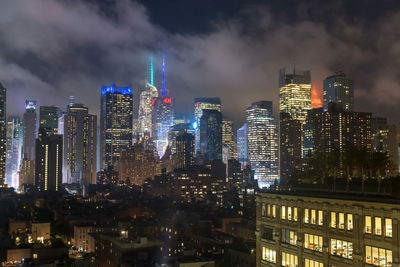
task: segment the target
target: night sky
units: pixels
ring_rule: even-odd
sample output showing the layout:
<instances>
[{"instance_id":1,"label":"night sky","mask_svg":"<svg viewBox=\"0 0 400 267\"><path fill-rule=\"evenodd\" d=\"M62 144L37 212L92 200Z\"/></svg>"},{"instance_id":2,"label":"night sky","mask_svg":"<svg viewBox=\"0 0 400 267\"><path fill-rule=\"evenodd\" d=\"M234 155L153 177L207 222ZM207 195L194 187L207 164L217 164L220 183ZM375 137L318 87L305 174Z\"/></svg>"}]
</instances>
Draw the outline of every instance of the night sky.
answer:
<instances>
[{"instance_id":1,"label":"night sky","mask_svg":"<svg viewBox=\"0 0 400 267\"><path fill-rule=\"evenodd\" d=\"M400 125L400 117L396 116L400 108L400 2L380 0L372 1L257 1L235 0L219 1L213 0L187 1L144 0L140 1L118 0L111 1L77 0L52 1L48 0L23 1L17 0L0 0L0 80L8 89L8 114L22 115L25 99L37 99L39 105L54 105L66 107L70 95L74 95L77 102L85 103L92 113L98 113L100 102L100 87L112 82L122 86L131 85L137 96L144 87L146 76L146 59L152 52L158 59L156 69L160 70L161 54L165 52L167 63L167 87L176 99L176 113L192 113L194 98L202 96L218 96L222 98L223 114L236 122L236 129L243 122L245 109L254 101L273 100L276 111L278 106L278 70L283 67L292 68L295 61L297 69L311 69L313 83L314 107L319 105L323 79L336 71L343 71L355 80L356 110L373 112L377 116L387 116L390 122ZM161 74L155 78L160 82Z\"/></svg>"}]
</instances>

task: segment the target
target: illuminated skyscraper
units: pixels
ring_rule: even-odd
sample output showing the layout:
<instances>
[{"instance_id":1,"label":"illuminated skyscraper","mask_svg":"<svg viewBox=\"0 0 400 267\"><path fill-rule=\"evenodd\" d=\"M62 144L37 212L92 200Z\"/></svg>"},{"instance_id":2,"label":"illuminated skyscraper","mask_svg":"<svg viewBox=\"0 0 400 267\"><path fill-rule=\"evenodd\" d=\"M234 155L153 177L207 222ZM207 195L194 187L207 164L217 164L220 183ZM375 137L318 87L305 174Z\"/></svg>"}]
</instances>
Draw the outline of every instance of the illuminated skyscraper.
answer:
<instances>
[{"instance_id":1,"label":"illuminated skyscraper","mask_svg":"<svg viewBox=\"0 0 400 267\"><path fill-rule=\"evenodd\" d=\"M168 139L169 145L171 149L171 153L174 154L176 153L176 137L184 131L188 133L192 133L194 137L194 132L193 125L190 123L180 123L178 124L173 124L175 125L171 127L168 135Z\"/></svg>"},{"instance_id":2,"label":"illuminated skyscraper","mask_svg":"<svg viewBox=\"0 0 400 267\"><path fill-rule=\"evenodd\" d=\"M354 107L354 90L353 81L347 77L344 73L338 72L333 75L326 78L323 83L323 88L324 92L323 101L324 101L323 106L325 111L329 110L328 109L329 103L336 103L337 107L341 108L346 111L353 111Z\"/></svg>"},{"instance_id":3,"label":"illuminated skyscraper","mask_svg":"<svg viewBox=\"0 0 400 267\"><path fill-rule=\"evenodd\" d=\"M6 95L7 91L5 87L0 83L0 185L4 185L5 183L5 176L6 154L6 134L7 130L6 123Z\"/></svg>"},{"instance_id":4,"label":"illuminated skyscraper","mask_svg":"<svg viewBox=\"0 0 400 267\"><path fill-rule=\"evenodd\" d=\"M209 161L218 160L222 160L222 115L219 111L211 109L206 109L202 111L202 115L200 119L200 125L199 123L200 131L200 153L206 157Z\"/></svg>"},{"instance_id":5,"label":"illuminated skyscraper","mask_svg":"<svg viewBox=\"0 0 400 267\"><path fill-rule=\"evenodd\" d=\"M7 146L6 144L7 149L6 156L7 154L6 161L6 183L10 186L15 188L19 188L19 178L18 173L20 165L22 155L23 135L23 125L22 120L18 117L9 117L7 124Z\"/></svg>"},{"instance_id":6,"label":"illuminated skyscraper","mask_svg":"<svg viewBox=\"0 0 400 267\"><path fill-rule=\"evenodd\" d=\"M152 99L153 110L152 119L152 126L153 128L152 133L152 137L155 141L158 154L161 159L165 152L168 145L168 134L170 129L173 125L174 121L174 99L169 95L165 85L165 58L163 58L162 72L163 72L161 95Z\"/></svg>"},{"instance_id":7,"label":"illuminated skyscraper","mask_svg":"<svg viewBox=\"0 0 400 267\"><path fill-rule=\"evenodd\" d=\"M176 137L176 168L182 168L186 169L194 164L194 135L185 131L181 131Z\"/></svg>"},{"instance_id":8,"label":"illuminated skyscraper","mask_svg":"<svg viewBox=\"0 0 400 267\"><path fill-rule=\"evenodd\" d=\"M221 102L220 98L214 97L212 98L195 98L195 106L194 110L195 120L194 124L195 132L195 153L197 153L200 149L200 119L202 116L203 110L215 110L221 112Z\"/></svg>"},{"instance_id":9,"label":"illuminated skyscraper","mask_svg":"<svg viewBox=\"0 0 400 267\"><path fill-rule=\"evenodd\" d=\"M64 181L68 183L77 183L87 185L96 183L96 166L97 130L97 116L88 113L88 108L83 106L82 104L73 104L68 106L66 114L64 116L64 154L63 169Z\"/></svg>"},{"instance_id":10,"label":"illuminated skyscraper","mask_svg":"<svg viewBox=\"0 0 400 267\"><path fill-rule=\"evenodd\" d=\"M130 87L117 87L113 84L110 86L103 86L101 89L100 125L100 142L101 168L113 166L115 170L117 170L120 153L125 147L132 144L133 99L132 91Z\"/></svg>"},{"instance_id":11,"label":"illuminated skyscraper","mask_svg":"<svg viewBox=\"0 0 400 267\"><path fill-rule=\"evenodd\" d=\"M28 160L34 160L35 158L35 141L37 133L36 132L36 123L37 119L36 114L36 101L32 100L26 100L25 105L26 110L23 116L24 135L23 150L23 157Z\"/></svg>"},{"instance_id":12,"label":"illuminated skyscraper","mask_svg":"<svg viewBox=\"0 0 400 267\"><path fill-rule=\"evenodd\" d=\"M286 113L290 115L292 119L300 120L304 123L307 115L307 111L311 109L311 76L310 71L296 71L295 69L293 74L286 74L286 69L281 69L280 72L279 88L280 86L279 100L280 102L279 109L281 113Z\"/></svg>"},{"instance_id":13,"label":"illuminated skyscraper","mask_svg":"<svg viewBox=\"0 0 400 267\"><path fill-rule=\"evenodd\" d=\"M254 170L255 174L254 178L257 179L260 187L264 187L273 184L276 179L278 179L279 163L278 158L279 154L278 137L278 124L272 115L272 101L260 101L252 104L246 111L246 119L248 127L247 137L248 139L248 157L252 170Z\"/></svg>"},{"instance_id":14,"label":"illuminated skyscraper","mask_svg":"<svg viewBox=\"0 0 400 267\"><path fill-rule=\"evenodd\" d=\"M58 122L60 111L58 107L52 106L41 106L40 109L40 118L39 133L39 137L48 136L55 135L53 134L58 134L58 126L59 128Z\"/></svg>"},{"instance_id":15,"label":"illuminated skyscraper","mask_svg":"<svg viewBox=\"0 0 400 267\"><path fill-rule=\"evenodd\" d=\"M58 191L61 189L62 181L62 165L63 151L63 135L53 134L48 136L44 135L40 136L36 141L36 149L35 180L35 184L39 191Z\"/></svg>"},{"instance_id":16,"label":"illuminated skyscraper","mask_svg":"<svg viewBox=\"0 0 400 267\"><path fill-rule=\"evenodd\" d=\"M222 124L222 134L223 154L223 162L228 165L228 160L231 159L236 159L237 157L237 150L236 143L234 138L233 129L233 122L225 119L223 119Z\"/></svg>"},{"instance_id":17,"label":"illuminated skyscraper","mask_svg":"<svg viewBox=\"0 0 400 267\"><path fill-rule=\"evenodd\" d=\"M153 106L152 102L153 98L158 97L158 91L154 84L154 73L153 58L151 55L150 59L149 70L149 74L148 81L146 85L146 89L140 94L140 99L138 115L139 131L140 136L143 132L148 132L152 135L152 120Z\"/></svg>"},{"instance_id":18,"label":"illuminated skyscraper","mask_svg":"<svg viewBox=\"0 0 400 267\"><path fill-rule=\"evenodd\" d=\"M241 164L241 166L246 166L248 162L248 141L247 137L248 133L248 126L246 122L242 127L237 130L237 148L238 160Z\"/></svg>"}]
</instances>

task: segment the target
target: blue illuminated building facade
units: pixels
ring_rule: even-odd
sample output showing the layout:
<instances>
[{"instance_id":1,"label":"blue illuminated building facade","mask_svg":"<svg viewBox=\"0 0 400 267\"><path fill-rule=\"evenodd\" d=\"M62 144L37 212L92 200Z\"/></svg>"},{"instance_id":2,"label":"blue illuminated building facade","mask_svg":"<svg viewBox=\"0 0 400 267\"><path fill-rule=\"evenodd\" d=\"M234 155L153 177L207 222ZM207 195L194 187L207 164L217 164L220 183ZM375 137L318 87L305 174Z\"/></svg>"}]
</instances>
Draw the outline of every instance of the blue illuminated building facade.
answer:
<instances>
[{"instance_id":1,"label":"blue illuminated building facade","mask_svg":"<svg viewBox=\"0 0 400 267\"><path fill-rule=\"evenodd\" d=\"M132 143L133 105L133 98L132 89L129 87L117 87L113 84L110 86L103 86L101 89L100 125L100 153L101 157L100 161L101 169L112 166L114 169L118 169L118 164L121 152L124 148Z\"/></svg>"},{"instance_id":2,"label":"blue illuminated building facade","mask_svg":"<svg viewBox=\"0 0 400 267\"><path fill-rule=\"evenodd\" d=\"M237 130L237 146L238 160L241 164L241 166L246 166L248 162L248 142L247 138L248 126L246 122L242 127Z\"/></svg>"}]
</instances>

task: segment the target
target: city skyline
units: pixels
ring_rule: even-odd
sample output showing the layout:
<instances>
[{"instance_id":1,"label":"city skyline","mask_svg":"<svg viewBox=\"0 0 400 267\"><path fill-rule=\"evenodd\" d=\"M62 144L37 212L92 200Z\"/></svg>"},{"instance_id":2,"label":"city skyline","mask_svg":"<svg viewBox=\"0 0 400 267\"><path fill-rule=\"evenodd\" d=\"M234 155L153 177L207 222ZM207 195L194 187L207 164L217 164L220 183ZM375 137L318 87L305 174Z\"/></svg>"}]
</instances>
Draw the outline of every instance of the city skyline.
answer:
<instances>
[{"instance_id":1,"label":"city skyline","mask_svg":"<svg viewBox=\"0 0 400 267\"><path fill-rule=\"evenodd\" d=\"M173 28L181 29L184 17L163 27L166 18L158 18L159 7L150 1L148 4L126 1L111 3L106 12L117 14L117 20L99 14L104 9L104 1L92 1L92 5L80 0L70 4L52 2L47 9L59 11L63 21L39 10L40 4L21 10L15 1L6 2L4 10L10 11L2 17L8 28L0 27L5 40L0 57L2 64L2 81L9 90L8 115L21 115L24 109L17 104L22 102L21 95L28 99L40 98L38 105L51 105L64 106L64 99L73 95L82 102L86 99L88 108L95 114L99 115L99 108L94 98L88 97L94 93L100 85L113 83L129 85L138 94L144 89L147 71L145 67L148 55L154 52L156 66L154 71L159 80L157 86L161 85L161 54L166 53L168 60L168 86L177 100L176 112L183 113L191 111L190 101L200 89L207 96L220 97L225 106L224 112L229 119L235 121L236 128L246 119L241 111L254 101L270 100L276 103L278 99L276 74L281 67L292 68L294 61L298 68L311 70L314 96L323 89L322 80L340 69L355 81L356 101L355 110L372 112L378 116L388 117L391 122L399 125L399 120L386 109L379 108L383 103L397 111L398 101L396 76L393 72L397 63L393 62L391 52L392 47L383 36L378 35L375 42L370 31L364 32L363 24L348 20L352 4L344 4L333 7L345 18L322 18L313 14L322 14L326 3L318 10L310 4L306 5L301 1L285 10L283 16L273 14L269 9L281 4L270 3L262 4L258 1L254 4L232 4L235 10L226 15L226 25L215 20L216 13L205 16L207 30L199 32L196 25L192 25L192 35L186 36L186 32L190 32L190 27L184 32L171 32ZM398 9L395 4L387 4L393 8L379 7L373 15L359 10L353 16L361 21L368 20L371 27L393 27ZM38 34L25 43L24 21L30 24L32 33L45 29L46 36ZM243 28L234 21L246 22L263 33L258 37L251 33L243 33ZM84 25L98 23L113 34L107 34L100 30L92 32ZM262 12L259 17L271 18L263 23L248 21L249 16ZM335 22L346 27L355 34L330 30ZM61 48L68 54L81 54L76 62L62 54ZM370 52L380 40L386 48ZM9 24L16 16L25 18L22 23ZM55 46L65 41L74 44L70 47ZM7 42L14 36L22 36L11 45ZM81 17L81 27L76 27L76 17ZM287 21L283 20L293 13L297 15ZM252 42L242 42L241 34L248 39ZM293 39L293 44L285 44L286 39ZM231 49L222 49L228 44L234 44ZM87 12L87 16L79 16L80 12ZM107 52L102 56L98 54L99 50ZM38 58L43 51L48 56ZM52 36L53 42L43 41ZM42 17L50 23L43 25ZM23 58L24 52L33 56ZM364 38L372 43L366 42L360 43ZM306 32L315 32L310 37ZM10 54L10 48L17 53ZM132 21L126 17L136 17ZM310 45L319 49L309 49ZM241 14L244 9L249 13ZM115 47L123 43L122 48ZM49 2L42 0L43 5ZM242 75L249 71L250 75ZM97 8L90 9L91 5Z\"/></svg>"}]
</instances>

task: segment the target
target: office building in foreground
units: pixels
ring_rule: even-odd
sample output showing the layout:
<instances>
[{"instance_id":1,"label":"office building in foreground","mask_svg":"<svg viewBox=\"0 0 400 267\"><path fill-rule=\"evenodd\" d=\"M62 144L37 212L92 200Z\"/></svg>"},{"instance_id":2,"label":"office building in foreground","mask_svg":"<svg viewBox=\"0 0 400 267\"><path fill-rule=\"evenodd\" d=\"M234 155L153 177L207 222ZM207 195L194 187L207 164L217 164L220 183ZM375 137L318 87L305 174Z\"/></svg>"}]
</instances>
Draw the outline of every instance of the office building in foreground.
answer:
<instances>
[{"instance_id":1,"label":"office building in foreground","mask_svg":"<svg viewBox=\"0 0 400 267\"><path fill-rule=\"evenodd\" d=\"M286 193L282 191L278 192L271 191L267 193L260 193L257 197L257 219L256 223L257 255L257 267L270 266L328 267L333 266L399 266L400 254L399 245L400 221L400 200L386 195L375 195L323 192L310 191Z\"/></svg>"}]
</instances>

